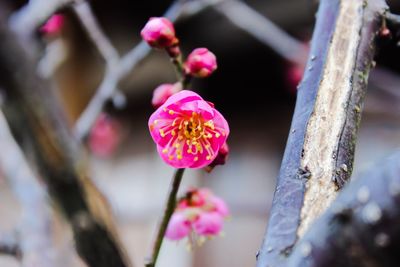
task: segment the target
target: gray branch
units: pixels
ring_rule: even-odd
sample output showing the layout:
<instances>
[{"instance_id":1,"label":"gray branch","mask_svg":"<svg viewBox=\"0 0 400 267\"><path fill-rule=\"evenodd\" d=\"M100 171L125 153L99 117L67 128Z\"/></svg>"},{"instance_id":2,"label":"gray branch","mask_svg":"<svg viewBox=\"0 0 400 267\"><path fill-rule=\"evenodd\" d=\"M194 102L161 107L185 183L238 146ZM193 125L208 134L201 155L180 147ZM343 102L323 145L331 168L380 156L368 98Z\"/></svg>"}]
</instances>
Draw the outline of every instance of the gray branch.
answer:
<instances>
[{"instance_id":1,"label":"gray branch","mask_svg":"<svg viewBox=\"0 0 400 267\"><path fill-rule=\"evenodd\" d=\"M225 0L213 6L220 14L224 16L235 25L251 35L272 49L278 54L287 60L302 65L308 53L306 46L299 41L292 37L271 21L241 1L233 0Z\"/></svg>"},{"instance_id":2,"label":"gray branch","mask_svg":"<svg viewBox=\"0 0 400 267\"><path fill-rule=\"evenodd\" d=\"M86 1L77 1L77 3L73 5L73 9L77 15L85 30L88 35L106 62L107 68L111 69L116 65L119 60L118 52L104 33L100 27L99 23L96 19L90 6Z\"/></svg>"},{"instance_id":3,"label":"gray branch","mask_svg":"<svg viewBox=\"0 0 400 267\"><path fill-rule=\"evenodd\" d=\"M140 62L150 53L151 49L143 40L138 45L120 59L113 57L113 64L109 64L104 78L92 99L79 118L75 125L74 134L78 139L83 139L88 134L94 123L98 115L101 111L106 103L115 93L118 87L120 80L133 71ZM178 0L172 4L163 16L168 17L171 21L175 21L179 16L183 10L184 4L183 2ZM99 43L97 46L100 47Z\"/></svg>"}]
</instances>

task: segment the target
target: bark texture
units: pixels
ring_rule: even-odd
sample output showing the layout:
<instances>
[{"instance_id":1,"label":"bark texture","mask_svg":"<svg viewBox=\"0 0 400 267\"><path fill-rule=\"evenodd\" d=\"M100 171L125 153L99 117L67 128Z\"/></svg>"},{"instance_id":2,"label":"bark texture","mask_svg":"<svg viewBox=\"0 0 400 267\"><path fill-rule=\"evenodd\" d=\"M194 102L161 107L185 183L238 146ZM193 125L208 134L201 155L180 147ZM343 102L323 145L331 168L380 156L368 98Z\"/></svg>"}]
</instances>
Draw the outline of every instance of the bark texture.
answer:
<instances>
[{"instance_id":1,"label":"bark texture","mask_svg":"<svg viewBox=\"0 0 400 267\"><path fill-rule=\"evenodd\" d=\"M378 164L350 183L341 193L324 215L313 223L309 230L296 246L290 258L288 267L392 267L399 266L400 258L400 206L400 154L398 150L394 155Z\"/></svg>"},{"instance_id":2,"label":"bark texture","mask_svg":"<svg viewBox=\"0 0 400 267\"><path fill-rule=\"evenodd\" d=\"M295 111L287 144L279 175L269 222L261 250L258 255L257 267L283 266L297 241L308 229L311 223L326 210L335 198L338 190L349 180L352 170L355 146L369 71L375 54L375 39L380 20L386 6L384 1L338 0L322 0L319 7L316 24L311 45L311 49L304 77L299 87Z\"/></svg>"}]
</instances>

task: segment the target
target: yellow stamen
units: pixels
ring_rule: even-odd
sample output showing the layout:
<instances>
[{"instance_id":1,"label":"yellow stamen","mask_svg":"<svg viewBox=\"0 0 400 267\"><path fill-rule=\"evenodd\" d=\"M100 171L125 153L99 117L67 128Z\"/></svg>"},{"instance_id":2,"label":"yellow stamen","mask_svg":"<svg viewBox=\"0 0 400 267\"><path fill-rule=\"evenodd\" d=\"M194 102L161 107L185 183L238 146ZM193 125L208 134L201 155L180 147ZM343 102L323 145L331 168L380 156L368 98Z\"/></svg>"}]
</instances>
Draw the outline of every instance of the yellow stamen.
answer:
<instances>
[{"instance_id":1,"label":"yellow stamen","mask_svg":"<svg viewBox=\"0 0 400 267\"><path fill-rule=\"evenodd\" d=\"M165 137L165 134L163 130L161 129L160 128L159 132L161 136L161 137Z\"/></svg>"}]
</instances>

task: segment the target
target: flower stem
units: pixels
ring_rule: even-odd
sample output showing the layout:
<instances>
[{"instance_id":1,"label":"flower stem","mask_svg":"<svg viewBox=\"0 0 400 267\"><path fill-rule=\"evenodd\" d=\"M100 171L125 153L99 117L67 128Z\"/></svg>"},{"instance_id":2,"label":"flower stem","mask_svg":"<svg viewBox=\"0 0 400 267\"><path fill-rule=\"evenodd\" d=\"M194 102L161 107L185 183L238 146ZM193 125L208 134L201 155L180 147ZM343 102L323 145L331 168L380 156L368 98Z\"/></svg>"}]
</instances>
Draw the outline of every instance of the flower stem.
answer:
<instances>
[{"instance_id":1,"label":"flower stem","mask_svg":"<svg viewBox=\"0 0 400 267\"><path fill-rule=\"evenodd\" d=\"M173 64L175 68L176 75L178 80L181 81L184 77L185 76L183 63L182 56L180 53L179 55L175 57L171 57L171 61Z\"/></svg>"},{"instance_id":2,"label":"flower stem","mask_svg":"<svg viewBox=\"0 0 400 267\"><path fill-rule=\"evenodd\" d=\"M171 61L175 67L175 71L177 76L178 81L182 84L182 88L185 89L189 86L191 78L191 76L185 73L184 64L183 66L182 54L180 54L175 57L171 57Z\"/></svg>"},{"instance_id":3,"label":"flower stem","mask_svg":"<svg viewBox=\"0 0 400 267\"><path fill-rule=\"evenodd\" d=\"M161 220L159 224L157 234L152 248L151 255L146 259L145 267L155 267L155 266L160 250L164 237L169 221L175 209L176 203L176 198L179 187L182 180L183 175L185 168L180 168L182 169L177 169L175 173L172 181L170 185L168 197L163 215Z\"/></svg>"}]
</instances>

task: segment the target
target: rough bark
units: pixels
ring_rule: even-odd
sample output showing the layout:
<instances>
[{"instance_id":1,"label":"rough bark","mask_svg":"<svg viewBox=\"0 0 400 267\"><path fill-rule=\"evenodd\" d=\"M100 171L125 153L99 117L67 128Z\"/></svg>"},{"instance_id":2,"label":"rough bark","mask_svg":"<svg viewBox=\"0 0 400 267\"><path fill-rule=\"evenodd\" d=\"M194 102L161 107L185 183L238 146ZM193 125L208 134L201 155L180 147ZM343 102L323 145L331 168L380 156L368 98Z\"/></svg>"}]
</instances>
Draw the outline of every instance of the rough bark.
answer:
<instances>
[{"instance_id":1,"label":"rough bark","mask_svg":"<svg viewBox=\"0 0 400 267\"><path fill-rule=\"evenodd\" d=\"M322 0L319 7L316 24L311 45L311 50L304 77L299 87L295 111L274 197L270 218L263 244L258 256L257 267L282 266L299 238L303 235L310 225L334 200L338 191L350 177L352 170L356 137L369 72L375 52L375 38L381 15L386 7L383 1L339 0Z\"/></svg>"},{"instance_id":2,"label":"rough bark","mask_svg":"<svg viewBox=\"0 0 400 267\"><path fill-rule=\"evenodd\" d=\"M39 173L46 183L50 194L55 202L61 208L72 227L74 234L77 252L89 266L104 267L121 267L130 266L121 246L113 226L112 217L106 201L88 177L85 156L79 143L72 137L56 99L49 84L36 75L35 64L23 49L15 34L8 29L6 8L4 1L0 1L0 87L5 88L6 99L4 107L4 113L14 135L20 145L30 151L37 165Z\"/></svg>"},{"instance_id":3,"label":"rough bark","mask_svg":"<svg viewBox=\"0 0 400 267\"><path fill-rule=\"evenodd\" d=\"M297 245L290 257L288 267L391 267L399 266L400 258L400 206L400 152L396 152L393 156L381 162L350 183L340 194L329 209L315 222Z\"/></svg>"}]
</instances>

